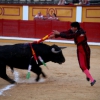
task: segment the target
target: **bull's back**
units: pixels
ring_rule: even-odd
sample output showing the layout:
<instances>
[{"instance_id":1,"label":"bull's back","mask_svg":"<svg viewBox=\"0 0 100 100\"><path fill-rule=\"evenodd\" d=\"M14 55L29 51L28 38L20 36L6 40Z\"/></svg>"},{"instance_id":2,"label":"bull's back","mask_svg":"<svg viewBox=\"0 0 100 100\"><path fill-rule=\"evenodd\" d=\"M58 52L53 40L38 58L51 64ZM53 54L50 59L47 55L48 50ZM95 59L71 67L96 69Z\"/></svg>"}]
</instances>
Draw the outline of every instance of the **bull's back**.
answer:
<instances>
[{"instance_id":1,"label":"bull's back","mask_svg":"<svg viewBox=\"0 0 100 100\"><path fill-rule=\"evenodd\" d=\"M8 45L0 46L0 58L3 59L1 58L9 59L12 58L10 59L15 58L17 58L15 59L20 58L30 58L32 55L32 51L30 45L31 44L16 44L12 45ZM49 50L50 50L50 46L43 43L38 44L34 44L33 42L32 47L35 51L37 56L38 55L44 55L48 54Z\"/></svg>"},{"instance_id":2,"label":"bull's back","mask_svg":"<svg viewBox=\"0 0 100 100\"><path fill-rule=\"evenodd\" d=\"M0 58L3 57L4 58L8 58L20 56L20 57L24 55L28 55L27 54L29 55L30 53L30 49L27 45L23 44L15 44L13 45L8 45L0 46Z\"/></svg>"},{"instance_id":3,"label":"bull's back","mask_svg":"<svg viewBox=\"0 0 100 100\"><path fill-rule=\"evenodd\" d=\"M48 54L50 51L50 46L46 44L42 43L38 43L40 44L32 44L32 46L36 53L38 56L38 54L41 55L41 54L44 55Z\"/></svg>"}]
</instances>

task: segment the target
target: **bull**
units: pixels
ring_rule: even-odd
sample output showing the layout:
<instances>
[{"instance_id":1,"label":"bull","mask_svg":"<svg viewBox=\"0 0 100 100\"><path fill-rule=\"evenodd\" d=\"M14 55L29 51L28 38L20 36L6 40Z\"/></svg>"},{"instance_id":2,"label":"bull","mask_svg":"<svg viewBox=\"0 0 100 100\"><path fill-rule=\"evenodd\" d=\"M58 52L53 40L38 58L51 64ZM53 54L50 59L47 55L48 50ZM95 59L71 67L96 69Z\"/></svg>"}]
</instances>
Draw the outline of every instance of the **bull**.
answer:
<instances>
[{"instance_id":1,"label":"bull","mask_svg":"<svg viewBox=\"0 0 100 100\"><path fill-rule=\"evenodd\" d=\"M30 63L30 59L32 59L31 62L31 67L32 65L31 71L35 73L37 75L35 80L38 81L39 81L40 77L41 74L45 79L46 76L42 70L40 66L41 65L43 64L38 60L38 65L32 56L32 53L31 48L29 44L21 43L18 44L8 45L0 46L0 77L9 82L12 84L16 83L13 79L9 78L6 72L6 66L9 66L12 70L13 68L24 69L22 70L26 69L27 70ZM42 43L36 44L37 43L32 43L32 49L33 47L37 56L41 56L43 59L45 63L51 61L55 63L61 64L65 62L65 59L62 52L61 48L56 45L52 45L50 46L46 44Z\"/></svg>"}]
</instances>

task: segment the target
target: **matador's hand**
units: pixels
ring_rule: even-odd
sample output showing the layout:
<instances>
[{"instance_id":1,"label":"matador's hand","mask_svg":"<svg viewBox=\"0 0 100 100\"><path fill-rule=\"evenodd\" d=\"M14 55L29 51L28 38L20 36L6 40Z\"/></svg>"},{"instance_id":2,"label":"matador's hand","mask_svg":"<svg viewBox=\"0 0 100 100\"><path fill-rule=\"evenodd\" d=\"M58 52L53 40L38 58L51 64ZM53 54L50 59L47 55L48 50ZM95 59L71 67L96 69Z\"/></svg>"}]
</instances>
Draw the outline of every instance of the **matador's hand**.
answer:
<instances>
[{"instance_id":1,"label":"matador's hand","mask_svg":"<svg viewBox=\"0 0 100 100\"><path fill-rule=\"evenodd\" d=\"M53 30L52 34L53 33L55 35L60 35L60 32L56 30Z\"/></svg>"},{"instance_id":2,"label":"matador's hand","mask_svg":"<svg viewBox=\"0 0 100 100\"><path fill-rule=\"evenodd\" d=\"M53 30L52 34L48 37L50 38L54 38L55 36L56 35L60 35L60 32L56 30Z\"/></svg>"}]
</instances>

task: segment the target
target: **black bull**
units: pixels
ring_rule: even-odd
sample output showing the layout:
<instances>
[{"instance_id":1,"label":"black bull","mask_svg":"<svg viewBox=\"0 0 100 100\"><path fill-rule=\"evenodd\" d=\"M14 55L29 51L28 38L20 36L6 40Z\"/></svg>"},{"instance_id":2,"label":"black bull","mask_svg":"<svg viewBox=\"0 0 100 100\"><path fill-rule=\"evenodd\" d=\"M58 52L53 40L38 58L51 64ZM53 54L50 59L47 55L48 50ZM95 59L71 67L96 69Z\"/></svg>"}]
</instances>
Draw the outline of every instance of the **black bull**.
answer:
<instances>
[{"instance_id":1,"label":"black bull","mask_svg":"<svg viewBox=\"0 0 100 100\"><path fill-rule=\"evenodd\" d=\"M28 70L28 67L30 63L30 60L32 56L32 52L29 44L15 44L13 45L8 45L0 46L0 77L13 84L14 82L15 84L15 81L7 76L6 71L6 65L10 67L11 69L16 68L20 69L24 69ZM61 63L65 62L65 59L62 53L61 48L60 49L57 45L53 45L51 46L41 43L39 44L32 44L32 49L33 47L37 56L41 56L45 63L46 62L52 61L52 62L61 64ZM36 80L37 82L40 78L41 73L43 77L47 77L46 76L43 72L40 66L41 65L43 64L38 60L38 64L36 64L36 60L35 62L34 57L31 61L31 65L32 65L31 71L37 74Z\"/></svg>"}]
</instances>

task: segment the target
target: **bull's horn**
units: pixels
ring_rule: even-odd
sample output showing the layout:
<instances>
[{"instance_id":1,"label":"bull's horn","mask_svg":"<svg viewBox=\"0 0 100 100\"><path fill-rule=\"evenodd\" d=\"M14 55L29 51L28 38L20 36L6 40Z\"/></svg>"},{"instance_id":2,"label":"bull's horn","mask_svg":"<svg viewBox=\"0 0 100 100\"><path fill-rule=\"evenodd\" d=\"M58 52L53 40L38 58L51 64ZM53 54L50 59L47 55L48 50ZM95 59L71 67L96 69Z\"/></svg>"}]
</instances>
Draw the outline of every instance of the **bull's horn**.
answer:
<instances>
[{"instance_id":1,"label":"bull's horn","mask_svg":"<svg viewBox=\"0 0 100 100\"><path fill-rule=\"evenodd\" d=\"M60 49L64 49L68 47L59 47Z\"/></svg>"},{"instance_id":2,"label":"bull's horn","mask_svg":"<svg viewBox=\"0 0 100 100\"><path fill-rule=\"evenodd\" d=\"M50 50L54 53L58 53L62 50L56 51L55 48L53 48Z\"/></svg>"}]
</instances>

